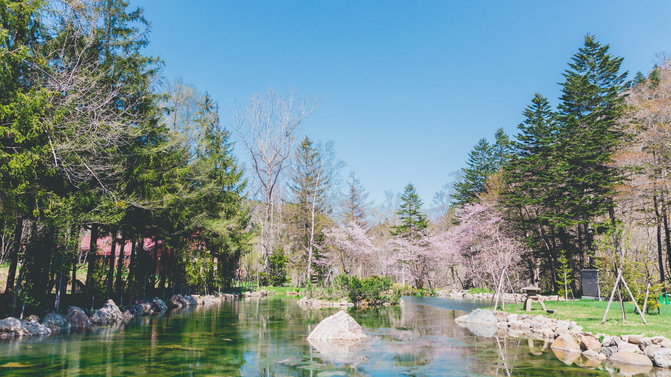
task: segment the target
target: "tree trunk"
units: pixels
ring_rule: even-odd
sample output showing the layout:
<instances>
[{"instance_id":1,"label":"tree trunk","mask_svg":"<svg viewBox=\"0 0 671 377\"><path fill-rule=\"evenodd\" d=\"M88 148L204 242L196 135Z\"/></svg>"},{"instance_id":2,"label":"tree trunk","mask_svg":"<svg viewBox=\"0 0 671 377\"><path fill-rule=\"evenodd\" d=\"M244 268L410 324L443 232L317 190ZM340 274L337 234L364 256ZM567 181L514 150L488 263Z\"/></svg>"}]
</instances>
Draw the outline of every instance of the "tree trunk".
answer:
<instances>
[{"instance_id":1,"label":"tree trunk","mask_svg":"<svg viewBox=\"0 0 671 377\"><path fill-rule=\"evenodd\" d=\"M668 203L666 203L663 195L662 197L661 204L663 224L664 224L665 240L667 252L667 261L671 271L671 236L669 228L667 213L667 207Z\"/></svg>"},{"instance_id":2,"label":"tree trunk","mask_svg":"<svg viewBox=\"0 0 671 377\"><path fill-rule=\"evenodd\" d=\"M92 224L91 229L89 249L88 256L88 265L86 285L88 292L92 291L96 285L95 278L97 255L97 242L99 229L98 224Z\"/></svg>"},{"instance_id":3,"label":"tree trunk","mask_svg":"<svg viewBox=\"0 0 671 377\"><path fill-rule=\"evenodd\" d=\"M121 245L119 259L117 266L117 272L115 285L115 289L117 293L122 293L122 275L125 259L125 239L122 234Z\"/></svg>"},{"instance_id":4,"label":"tree trunk","mask_svg":"<svg viewBox=\"0 0 671 377\"><path fill-rule=\"evenodd\" d=\"M111 252L110 253L109 269L107 278L108 282L107 286L108 296L111 292L113 287L113 280L115 263L117 239L118 231L114 231L111 236L112 238Z\"/></svg>"},{"instance_id":5,"label":"tree trunk","mask_svg":"<svg viewBox=\"0 0 671 377\"><path fill-rule=\"evenodd\" d=\"M13 292L14 290L16 271L18 263L18 257L20 249L23 229L23 220L21 216L17 216L16 223L14 231L14 239L10 255L10 265L8 273L5 292Z\"/></svg>"},{"instance_id":6,"label":"tree trunk","mask_svg":"<svg viewBox=\"0 0 671 377\"><path fill-rule=\"evenodd\" d=\"M661 219L658 206L657 197L656 195L653 195L653 199L655 214L656 233L657 243L658 259L660 275L660 282L664 284L665 278L664 269L665 271L663 260L663 251L661 233L662 232L661 227Z\"/></svg>"}]
</instances>

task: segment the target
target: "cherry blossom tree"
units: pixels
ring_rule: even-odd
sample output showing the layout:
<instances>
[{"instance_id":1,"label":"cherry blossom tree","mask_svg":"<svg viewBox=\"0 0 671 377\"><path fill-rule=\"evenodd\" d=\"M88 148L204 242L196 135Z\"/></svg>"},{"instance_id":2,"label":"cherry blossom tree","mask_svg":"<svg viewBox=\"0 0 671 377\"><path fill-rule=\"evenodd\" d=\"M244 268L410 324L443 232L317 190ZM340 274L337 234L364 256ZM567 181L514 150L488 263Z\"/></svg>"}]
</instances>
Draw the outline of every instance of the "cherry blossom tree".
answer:
<instances>
[{"instance_id":1,"label":"cherry blossom tree","mask_svg":"<svg viewBox=\"0 0 671 377\"><path fill-rule=\"evenodd\" d=\"M360 271L363 264L367 263L370 256L375 248L373 245L372 240L367 234L365 230L355 222L351 221L346 225L342 225L325 229L323 233L326 239L326 256L321 263L325 265L334 266L340 266L345 274L351 275L355 267L360 266L359 275L361 275Z\"/></svg>"},{"instance_id":2,"label":"cherry blossom tree","mask_svg":"<svg viewBox=\"0 0 671 377\"><path fill-rule=\"evenodd\" d=\"M473 286L487 286L495 288L503 269L512 267L519 261L522 254L527 247L517 240L505 225L501 212L492 204L484 204L478 203L464 206L458 215L460 223L448 231L444 245L447 253L458 255L467 277Z\"/></svg>"}]
</instances>

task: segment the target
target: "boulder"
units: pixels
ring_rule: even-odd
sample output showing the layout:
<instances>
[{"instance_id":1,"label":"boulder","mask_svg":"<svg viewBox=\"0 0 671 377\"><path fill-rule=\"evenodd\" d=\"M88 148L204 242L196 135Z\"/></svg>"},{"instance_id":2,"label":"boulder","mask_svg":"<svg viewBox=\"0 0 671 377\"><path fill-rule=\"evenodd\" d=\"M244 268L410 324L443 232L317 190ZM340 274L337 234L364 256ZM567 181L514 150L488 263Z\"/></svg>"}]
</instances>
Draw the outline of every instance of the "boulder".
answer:
<instances>
[{"instance_id":1,"label":"boulder","mask_svg":"<svg viewBox=\"0 0 671 377\"><path fill-rule=\"evenodd\" d=\"M653 340L649 337L644 337L640 339L639 347L644 350L649 346L653 344L652 341Z\"/></svg>"},{"instance_id":2,"label":"boulder","mask_svg":"<svg viewBox=\"0 0 671 377\"><path fill-rule=\"evenodd\" d=\"M97 310L93 311L90 317L91 322L95 324L104 325L112 324L123 320L124 318L123 314L120 310L116 305L113 300L109 299L103 306L102 308Z\"/></svg>"},{"instance_id":3,"label":"boulder","mask_svg":"<svg viewBox=\"0 0 671 377\"><path fill-rule=\"evenodd\" d=\"M155 312L162 312L167 310L168 308L164 301L157 297L155 297L151 299L151 304L154 311Z\"/></svg>"},{"instance_id":4,"label":"boulder","mask_svg":"<svg viewBox=\"0 0 671 377\"><path fill-rule=\"evenodd\" d=\"M42 321L42 324L48 328L53 332L57 332L70 331L71 325L65 316L55 313L48 313Z\"/></svg>"},{"instance_id":5,"label":"boulder","mask_svg":"<svg viewBox=\"0 0 671 377\"><path fill-rule=\"evenodd\" d=\"M618 344L618 352L622 352L641 353L640 349L637 345L626 342L622 342Z\"/></svg>"},{"instance_id":6,"label":"boulder","mask_svg":"<svg viewBox=\"0 0 671 377\"><path fill-rule=\"evenodd\" d=\"M24 335L25 332L22 326L22 322L18 319L13 317L8 317L0 321L0 338L4 338L20 336Z\"/></svg>"},{"instance_id":7,"label":"boulder","mask_svg":"<svg viewBox=\"0 0 671 377\"><path fill-rule=\"evenodd\" d=\"M344 311L342 310L337 313L325 319L318 324L309 335L307 339L310 340L352 340L354 341L361 340L367 337L358 323L349 315Z\"/></svg>"},{"instance_id":8,"label":"boulder","mask_svg":"<svg viewBox=\"0 0 671 377\"><path fill-rule=\"evenodd\" d=\"M663 348L659 345L654 345L654 344L649 346L644 350L644 354L650 358L653 359L654 357L654 353L658 351Z\"/></svg>"},{"instance_id":9,"label":"boulder","mask_svg":"<svg viewBox=\"0 0 671 377\"><path fill-rule=\"evenodd\" d=\"M466 323L472 323L492 325L496 325L498 321L496 317L491 310L485 310L477 309L470 313L465 320Z\"/></svg>"},{"instance_id":10,"label":"boulder","mask_svg":"<svg viewBox=\"0 0 671 377\"><path fill-rule=\"evenodd\" d=\"M607 335L603 337L602 343L602 347L609 347L613 345L611 336Z\"/></svg>"},{"instance_id":11,"label":"boulder","mask_svg":"<svg viewBox=\"0 0 671 377\"><path fill-rule=\"evenodd\" d=\"M671 348L671 340L667 339L663 339L660 345L665 348Z\"/></svg>"},{"instance_id":12,"label":"boulder","mask_svg":"<svg viewBox=\"0 0 671 377\"><path fill-rule=\"evenodd\" d=\"M662 343L666 338L662 336L655 336L651 338L652 345L653 344L654 344L658 345Z\"/></svg>"},{"instance_id":13,"label":"boulder","mask_svg":"<svg viewBox=\"0 0 671 377\"><path fill-rule=\"evenodd\" d=\"M497 311L493 313L495 314L495 316L499 322L508 320L507 319L508 314L509 315L507 312Z\"/></svg>"},{"instance_id":14,"label":"boulder","mask_svg":"<svg viewBox=\"0 0 671 377\"><path fill-rule=\"evenodd\" d=\"M598 353L593 350L589 349L586 349L588 350L582 352L582 355L589 359L597 359L598 357Z\"/></svg>"},{"instance_id":15,"label":"boulder","mask_svg":"<svg viewBox=\"0 0 671 377\"><path fill-rule=\"evenodd\" d=\"M31 319L27 321L22 321L22 326L25 335L35 336L38 335L45 336L51 334L51 330L34 319Z\"/></svg>"},{"instance_id":16,"label":"boulder","mask_svg":"<svg viewBox=\"0 0 671 377\"><path fill-rule=\"evenodd\" d=\"M516 314L509 314L506 319L508 323L516 322L518 319L518 315Z\"/></svg>"},{"instance_id":17,"label":"boulder","mask_svg":"<svg viewBox=\"0 0 671 377\"><path fill-rule=\"evenodd\" d=\"M640 366L645 367L652 367L652 361L648 357L644 355L626 351L620 351L610 356L608 360L613 363L620 364L624 364Z\"/></svg>"},{"instance_id":18,"label":"boulder","mask_svg":"<svg viewBox=\"0 0 671 377\"><path fill-rule=\"evenodd\" d=\"M185 297L190 304L190 305L204 305L204 302L200 295L191 295Z\"/></svg>"},{"instance_id":19,"label":"boulder","mask_svg":"<svg viewBox=\"0 0 671 377\"><path fill-rule=\"evenodd\" d=\"M138 317L143 315L144 310L143 306L139 304L135 304L126 308L123 313L124 317L127 318L131 318Z\"/></svg>"},{"instance_id":20,"label":"boulder","mask_svg":"<svg viewBox=\"0 0 671 377\"><path fill-rule=\"evenodd\" d=\"M580 353L581 351L579 344L575 340L569 333L564 333L557 337L550 347L553 349L560 350L569 353Z\"/></svg>"},{"instance_id":21,"label":"boulder","mask_svg":"<svg viewBox=\"0 0 671 377\"><path fill-rule=\"evenodd\" d=\"M605 347L602 347L599 352L599 354L603 354L605 357L609 357L618 352L618 350L617 346L609 346Z\"/></svg>"},{"instance_id":22,"label":"boulder","mask_svg":"<svg viewBox=\"0 0 671 377\"><path fill-rule=\"evenodd\" d=\"M472 299L475 297L472 294L468 293L464 294L462 297L465 299Z\"/></svg>"},{"instance_id":23,"label":"boulder","mask_svg":"<svg viewBox=\"0 0 671 377\"><path fill-rule=\"evenodd\" d=\"M185 296L184 299L187 303L187 306L196 306L198 305L198 301L193 296L189 295L190 296Z\"/></svg>"},{"instance_id":24,"label":"boulder","mask_svg":"<svg viewBox=\"0 0 671 377\"><path fill-rule=\"evenodd\" d=\"M595 338L592 336L583 336L580 342L580 346L588 350L592 350L596 352L597 352L602 348L602 344Z\"/></svg>"},{"instance_id":25,"label":"boulder","mask_svg":"<svg viewBox=\"0 0 671 377\"><path fill-rule=\"evenodd\" d=\"M671 368L671 349L667 348L662 348L654 353L653 356L654 365L663 368Z\"/></svg>"},{"instance_id":26,"label":"boulder","mask_svg":"<svg viewBox=\"0 0 671 377\"><path fill-rule=\"evenodd\" d=\"M646 336L643 334L639 335L629 335L629 337L628 341L633 344L640 344L641 340Z\"/></svg>"},{"instance_id":27,"label":"boulder","mask_svg":"<svg viewBox=\"0 0 671 377\"><path fill-rule=\"evenodd\" d=\"M169 305L174 308L179 308L188 306L189 304L185 298L180 294L175 294L177 295L174 295L170 298Z\"/></svg>"},{"instance_id":28,"label":"boulder","mask_svg":"<svg viewBox=\"0 0 671 377\"><path fill-rule=\"evenodd\" d=\"M69 306L68 308L66 317L71 326L71 329L86 329L91 327L92 323L88 317L82 309L74 306Z\"/></svg>"}]
</instances>

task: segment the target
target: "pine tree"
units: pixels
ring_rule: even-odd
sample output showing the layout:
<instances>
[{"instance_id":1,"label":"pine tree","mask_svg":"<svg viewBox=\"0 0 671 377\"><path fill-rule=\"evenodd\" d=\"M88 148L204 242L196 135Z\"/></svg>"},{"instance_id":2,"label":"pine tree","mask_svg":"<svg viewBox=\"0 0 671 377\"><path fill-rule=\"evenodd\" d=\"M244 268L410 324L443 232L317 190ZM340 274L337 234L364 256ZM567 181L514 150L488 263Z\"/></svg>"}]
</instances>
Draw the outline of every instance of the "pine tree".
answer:
<instances>
[{"instance_id":1,"label":"pine tree","mask_svg":"<svg viewBox=\"0 0 671 377\"><path fill-rule=\"evenodd\" d=\"M295 164L291 177L289 187L293 196L291 222L293 230L293 239L296 247L293 251L302 256L306 265L305 272L306 281L311 277L315 260L318 256L315 244L323 239L322 230L327 214L332 211L326 199L326 195L332 179L332 175L328 165L313 142L306 136L297 148L295 155Z\"/></svg>"},{"instance_id":2,"label":"pine tree","mask_svg":"<svg viewBox=\"0 0 671 377\"><path fill-rule=\"evenodd\" d=\"M426 215L422 213L421 208L423 204L417 193L413 184L411 182L405 187L404 192L401 196L401 201L397 213L399 217L400 225L394 226L392 228L391 234L399 237L415 239L421 236L422 231L428 228L428 221Z\"/></svg>"},{"instance_id":3,"label":"pine tree","mask_svg":"<svg viewBox=\"0 0 671 377\"><path fill-rule=\"evenodd\" d=\"M370 205L367 201L369 193L366 192L359 179L356 177L354 172L351 172L347 184L348 188L346 196L341 205L341 211L343 219L348 223L353 222L363 229L367 229L370 225L367 219L370 211Z\"/></svg>"},{"instance_id":4,"label":"pine tree","mask_svg":"<svg viewBox=\"0 0 671 377\"><path fill-rule=\"evenodd\" d=\"M626 81L627 72L619 73L623 58L614 57L608 53L609 46L599 44L592 35L587 35L583 46L573 58L564 74L565 81L562 85L561 103L558 107L559 135L555 151L555 159L562 162L557 174L564 178L563 184L556 186L553 198L557 206L563 209L558 215L557 222L560 227L567 230L563 236L564 249L591 253L593 240L593 230L591 226L598 216L609 213L612 221L615 221L613 210L615 205L612 199L616 191L615 186L623 181L619 171L611 164L613 154L621 142L623 134L616 122L623 112L625 97L621 95L622 90L629 85ZM568 229L573 227L576 231L570 234Z\"/></svg>"},{"instance_id":5,"label":"pine tree","mask_svg":"<svg viewBox=\"0 0 671 377\"><path fill-rule=\"evenodd\" d=\"M509 209L510 218L516 223L519 230L525 237L528 245L547 261L551 259L556 253L552 245L558 244L552 239L554 232L551 227L556 208L551 195L559 177L556 172L556 162L554 158L554 149L558 128L554 113L547 99L537 93L524 111L525 121L518 126L520 132L516 137L517 141L512 143L513 153L508 163L504 167L504 178L507 188L502 197L502 201Z\"/></svg>"},{"instance_id":6,"label":"pine tree","mask_svg":"<svg viewBox=\"0 0 671 377\"><path fill-rule=\"evenodd\" d=\"M478 195L484 191L487 178L498 170L501 156L497 153L495 145L489 144L485 138L481 138L468 156L467 167L462 170L462 180L454 185L455 192L452 196L455 204L460 207L469 203L473 203L478 201Z\"/></svg>"}]
</instances>

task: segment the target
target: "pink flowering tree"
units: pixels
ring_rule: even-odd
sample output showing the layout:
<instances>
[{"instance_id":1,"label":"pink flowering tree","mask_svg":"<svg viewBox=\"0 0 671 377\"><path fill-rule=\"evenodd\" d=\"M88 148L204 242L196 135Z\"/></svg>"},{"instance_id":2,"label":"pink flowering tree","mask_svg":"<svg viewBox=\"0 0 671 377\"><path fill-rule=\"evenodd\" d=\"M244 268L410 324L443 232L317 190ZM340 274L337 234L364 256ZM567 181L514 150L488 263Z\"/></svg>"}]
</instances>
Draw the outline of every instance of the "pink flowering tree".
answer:
<instances>
[{"instance_id":1,"label":"pink flowering tree","mask_svg":"<svg viewBox=\"0 0 671 377\"><path fill-rule=\"evenodd\" d=\"M447 236L445 245L454 255L458 255L462 266L465 270L466 277L470 280L472 285L480 287L485 286L496 289L501 275L504 268L511 268L519 264L520 258L526 247L514 237L513 233L506 228L502 214L493 204L471 204L465 206L458 216L460 224L450 229Z\"/></svg>"},{"instance_id":2,"label":"pink flowering tree","mask_svg":"<svg viewBox=\"0 0 671 377\"><path fill-rule=\"evenodd\" d=\"M356 267L364 265L372 254L375 248L370 237L369 237L364 229L354 222L351 222L346 225L342 225L326 229L323 231L326 241L326 247L321 250L326 252L324 257L319 264L341 268L343 273L350 275L353 273Z\"/></svg>"}]
</instances>

